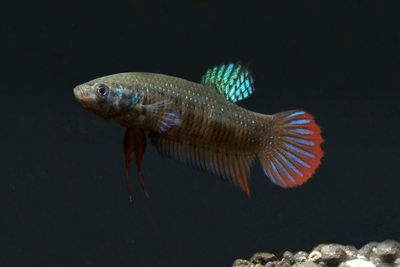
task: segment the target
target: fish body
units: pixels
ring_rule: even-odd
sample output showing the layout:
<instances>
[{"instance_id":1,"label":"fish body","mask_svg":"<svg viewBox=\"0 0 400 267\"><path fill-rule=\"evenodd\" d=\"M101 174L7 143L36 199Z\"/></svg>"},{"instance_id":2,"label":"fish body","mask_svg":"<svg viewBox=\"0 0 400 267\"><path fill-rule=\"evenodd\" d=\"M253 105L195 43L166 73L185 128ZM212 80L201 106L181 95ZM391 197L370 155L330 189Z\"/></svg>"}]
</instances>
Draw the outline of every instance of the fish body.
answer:
<instances>
[{"instance_id":1,"label":"fish body","mask_svg":"<svg viewBox=\"0 0 400 267\"><path fill-rule=\"evenodd\" d=\"M283 112L273 115L260 114L241 107L234 103L244 99L254 92L254 83L249 70L239 64L226 64L209 69L202 79L201 84L162 74L133 72L116 74L96 79L74 88L74 93L79 102L88 110L104 118L114 120L127 129L125 136L124 148L127 170L132 159L131 154L135 151L140 178L145 189L140 167L143 157L146 138L144 132L148 132L150 140L161 154L182 162L194 168L201 169L221 177L241 188L250 196L248 181L250 169L258 156L265 173L274 183L282 187L295 187L309 179L320 162L322 156L320 131L310 114L300 110ZM129 189L129 180L126 176Z\"/></svg>"},{"instance_id":2,"label":"fish body","mask_svg":"<svg viewBox=\"0 0 400 267\"><path fill-rule=\"evenodd\" d=\"M113 119L123 126L128 128L133 126L143 128L146 130L158 132L162 137L181 140L202 145L218 146L222 148L244 151L255 152L258 146L257 141L258 133L262 128L267 129L272 129L260 121L265 121L265 117L273 117L256 113L245 109L227 100L226 98L215 91L201 84L166 75L145 73L124 73L106 77L104 78L119 81L124 81L125 84L136 84L137 88L130 88L131 92L124 94L128 96L134 94L138 97L138 105L148 105L163 101L169 102L168 106L176 110L179 115L179 123L177 123L167 131L161 131L154 126L158 124L159 117L144 114L143 119L139 118L141 116L137 109L131 112L127 112L115 117Z\"/></svg>"}]
</instances>

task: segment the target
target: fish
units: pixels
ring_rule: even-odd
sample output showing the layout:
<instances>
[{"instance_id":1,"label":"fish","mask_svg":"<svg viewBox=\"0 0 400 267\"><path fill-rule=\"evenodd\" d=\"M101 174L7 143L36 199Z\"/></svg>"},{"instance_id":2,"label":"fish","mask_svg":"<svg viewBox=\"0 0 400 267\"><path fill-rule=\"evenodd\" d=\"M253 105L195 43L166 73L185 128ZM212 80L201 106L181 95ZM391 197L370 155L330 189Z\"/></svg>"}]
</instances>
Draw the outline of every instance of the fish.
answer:
<instances>
[{"instance_id":1,"label":"fish","mask_svg":"<svg viewBox=\"0 0 400 267\"><path fill-rule=\"evenodd\" d=\"M198 83L163 74L143 72L129 72L115 74L95 79L77 86L73 90L75 97L84 109L105 119L114 121L126 128L123 145L125 160L125 176L129 198L132 202L132 191L130 186L129 171L134 154L139 179L144 192L148 196L141 169L148 138L161 155L183 163L193 168L201 170L220 177L224 180L239 187L250 197L249 178L251 169L258 159L265 174L274 184L283 188L293 188L301 185L310 179L319 165L323 156L321 131L313 116L301 109L285 111L270 115L253 112L237 105L237 102L248 98L255 90L253 74L249 67L240 63L228 63L215 66L207 70Z\"/></svg>"}]
</instances>

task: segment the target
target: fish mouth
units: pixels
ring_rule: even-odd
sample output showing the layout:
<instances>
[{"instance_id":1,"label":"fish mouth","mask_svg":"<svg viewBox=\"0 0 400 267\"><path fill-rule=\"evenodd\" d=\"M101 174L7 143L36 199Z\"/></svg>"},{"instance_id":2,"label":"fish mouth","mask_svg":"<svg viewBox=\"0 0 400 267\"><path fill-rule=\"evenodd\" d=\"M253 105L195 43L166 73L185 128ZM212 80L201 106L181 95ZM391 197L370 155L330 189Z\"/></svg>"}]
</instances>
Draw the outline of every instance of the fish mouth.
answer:
<instances>
[{"instance_id":1,"label":"fish mouth","mask_svg":"<svg viewBox=\"0 0 400 267\"><path fill-rule=\"evenodd\" d=\"M88 99L88 97L87 93L82 86L83 85L78 85L80 86L76 86L73 90L73 93L75 97L81 105L85 108L89 108L90 106L90 99Z\"/></svg>"},{"instance_id":2,"label":"fish mouth","mask_svg":"<svg viewBox=\"0 0 400 267\"><path fill-rule=\"evenodd\" d=\"M84 98L83 93L81 86L76 86L73 90L74 95L77 100L81 102L83 99Z\"/></svg>"},{"instance_id":3,"label":"fish mouth","mask_svg":"<svg viewBox=\"0 0 400 267\"><path fill-rule=\"evenodd\" d=\"M79 86L77 86L73 89L73 93L75 97L79 103L82 107L90 112L91 112L95 113L95 109L91 100L88 98L87 94L80 84Z\"/></svg>"}]
</instances>

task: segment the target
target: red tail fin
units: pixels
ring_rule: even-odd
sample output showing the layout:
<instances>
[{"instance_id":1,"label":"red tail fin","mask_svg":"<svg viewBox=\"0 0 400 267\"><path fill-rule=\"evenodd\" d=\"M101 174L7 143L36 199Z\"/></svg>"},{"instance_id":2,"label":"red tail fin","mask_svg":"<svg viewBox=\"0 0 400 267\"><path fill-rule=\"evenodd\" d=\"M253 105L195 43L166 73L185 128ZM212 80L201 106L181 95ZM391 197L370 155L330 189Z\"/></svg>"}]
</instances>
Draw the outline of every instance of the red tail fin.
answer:
<instances>
[{"instance_id":1,"label":"red tail fin","mask_svg":"<svg viewBox=\"0 0 400 267\"><path fill-rule=\"evenodd\" d=\"M307 181L313 174L315 170L318 166L323 155L320 145L323 141L320 133L320 129L313 119L312 115L300 110L294 110L275 114L273 118L276 124L276 129L271 136L266 137L266 142L264 143L263 150L259 152L259 158L265 173L272 182L282 187L295 187L300 185Z\"/></svg>"}]
</instances>

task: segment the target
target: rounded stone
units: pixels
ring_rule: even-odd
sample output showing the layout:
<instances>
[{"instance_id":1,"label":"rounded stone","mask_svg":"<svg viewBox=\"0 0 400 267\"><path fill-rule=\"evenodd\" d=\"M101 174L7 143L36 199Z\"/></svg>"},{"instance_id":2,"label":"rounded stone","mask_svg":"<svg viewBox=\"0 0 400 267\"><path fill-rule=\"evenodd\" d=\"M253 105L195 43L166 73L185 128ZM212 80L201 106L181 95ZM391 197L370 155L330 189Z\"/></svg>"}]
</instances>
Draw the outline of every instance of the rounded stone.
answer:
<instances>
[{"instance_id":1,"label":"rounded stone","mask_svg":"<svg viewBox=\"0 0 400 267\"><path fill-rule=\"evenodd\" d=\"M373 262L380 263L393 263L396 259L400 257L400 246L398 242L392 240L388 240L377 244L376 247L372 248L372 251L370 257Z\"/></svg>"},{"instance_id":2,"label":"rounded stone","mask_svg":"<svg viewBox=\"0 0 400 267\"><path fill-rule=\"evenodd\" d=\"M358 250L353 246L343 246L342 248L346 254L347 256L347 260L356 259L358 254Z\"/></svg>"},{"instance_id":3,"label":"rounded stone","mask_svg":"<svg viewBox=\"0 0 400 267\"><path fill-rule=\"evenodd\" d=\"M289 258L293 256L293 252L292 252L288 250L284 251L286 252L283 252L282 256L285 258Z\"/></svg>"},{"instance_id":4,"label":"rounded stone","mask_svg":"<svg viewBox=\"0 0 400 267\"><path fill-rule=\"evenodd\" d=\"M315 262L319 262L320 261L322 256L320 252L318 251L312 251L309 255L308 257L309 261Z\"/></svg>"},{"instance_id":5,"label":"rounded stone","mask_svg":"<svg viewBox=\"0 0 400 267\"><path fill-rule=\"evenodd\" d=\"M329 267L335 267L339 265L339 263L340 263L346 259L346 254L341 245L335 244L327 244L329 245L322 246L321 249L321 261L322 261Z\"/></svg>"},{"instance_id":6,"label":"rounded stone","mask_svg":"<svg viewBox=\"0 0 400 267\"><path fill-rule=\"evenodd\" d=\"M313 251L319 251L320 252L322 247L327 246L325 245L329 245L325 243L322 243L313 248Z\"/></svg>"},{"instance_id":7,"label":"rounded stone","mask_svg":"<svg viewBox=\"0 0 400 267\"><path fill-rule=\"evenodd\" d=\"M282 261L289 262L289 263L293 263L293 253L289 251L285 251L282 256Z\"/></svg>"},{"instance_id":8,"label":"rounded stone","mask_svg":"<svg viewBox=\"0 0 400 267\"><path fill-rule=\"evenodd\" d=\"M307 253L303 251L301 251L297 252L294 256L293 254L293 262L297 263L299 262L303 262L307 261L308 257L308 253Z\"/></svg>"},{"instance_id":9,"label":"rounded stone","mask_svg":"<svg viewBox=\"0 0 400 267\"><path fill-rule=\"evenodd\" d=\"M378 243L378 242L373 241L375 242L371 242L365 245L361 248L360 248L358 252L358 256L360 257L360 256L366 259L369 259L373 248L375 248Z\"/></svg>"},{"instance_id":10,"label":"rounded stone","mask_svg":"<svg viewBox=\"0 0 400 267\"><path fill-rule=\"evenodd\" d=\"M236 259L233 264L232 267L245 267L250 266L250 262L246 260L242 259Z\"/></svg>"},{"instance_id":11,"label":"rounded stone","mask_svg":"<svg viewBox=\"0 0 400 267\"><path fill-rule=\"evenodd\" d=\"M339 267L374 267L376 266L372 263L368 261L361 259L354 259L356 260L351 260L344 262L339 265Z\"/></svg>"},{"instance_id":12,"label":"rounded stone","mask_svg":"<svg viewBox=\"0 0 400 267\"><path fill-rule=\"evenodd\" d=\"M256 253L251 257L250 262L254 264L261 263L261 264L265 264L268 262L275 261L279 260L277 258L274 254L266 252L260 252Z\"/></svg>"}]
</instances>

